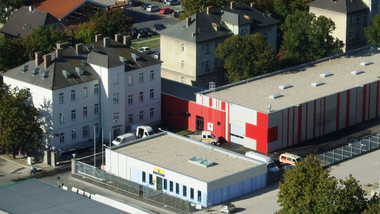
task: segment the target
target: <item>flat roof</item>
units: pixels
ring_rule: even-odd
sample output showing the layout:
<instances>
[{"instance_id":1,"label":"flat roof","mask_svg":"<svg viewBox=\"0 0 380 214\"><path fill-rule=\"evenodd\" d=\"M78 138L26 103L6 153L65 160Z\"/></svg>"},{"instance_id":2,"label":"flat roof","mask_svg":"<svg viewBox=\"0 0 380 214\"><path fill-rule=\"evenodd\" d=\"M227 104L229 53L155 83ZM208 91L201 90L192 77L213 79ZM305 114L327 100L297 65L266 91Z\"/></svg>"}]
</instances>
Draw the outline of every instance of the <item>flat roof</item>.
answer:
<instances>
[{"instance_id":1,"label":"flat roof","mask_svg":"<svg viewBox=\"0 0 380 214\"><path fill-rule=\"evenodd\" d=\"M116 148L115 151L128 156L151 164L163 169L172 171L207 182L212 181L217 179L262 165L263 163L256 162L239 154L231 152L219 147L210 145L195 141L185 137L168 132L164 132L148 138L142 139L136 143L124 146L120 148ZM189 160L195 156L215 163L215 164L206 168L195 163L188 162Z\"/></svg>"},{"instance_id":2,"label":"flat roof","mask_svg":"<svg viewBox=\"0 0 380 214\"><path fill-rule=\"evenodd\" d=\"M369 48L367 47L355 53L349 54L332 59L323 59L305 66L300 66L291 68L284 71L277 71L274 75L270 74L265 77L258 77L242 81L238 83L227 86L216 88L215 91L200 93L206 96L224 101L242 106L262 112L268 112L268 106L270 103L272 111L284 109L344 91L362 86L372 82L379 81L380 75L380 51L376 48ZM286 89L279 89L280 85L286 88L287 84L291 86ZM313 83L320 86L312 86ZM356 75L352 73L357 73L364 72ZM362 65L365 61L367 65ZM328 77L322 77L323 74ZM332 73L329 77L328 73Z\"/></svg>"}]
</instances>

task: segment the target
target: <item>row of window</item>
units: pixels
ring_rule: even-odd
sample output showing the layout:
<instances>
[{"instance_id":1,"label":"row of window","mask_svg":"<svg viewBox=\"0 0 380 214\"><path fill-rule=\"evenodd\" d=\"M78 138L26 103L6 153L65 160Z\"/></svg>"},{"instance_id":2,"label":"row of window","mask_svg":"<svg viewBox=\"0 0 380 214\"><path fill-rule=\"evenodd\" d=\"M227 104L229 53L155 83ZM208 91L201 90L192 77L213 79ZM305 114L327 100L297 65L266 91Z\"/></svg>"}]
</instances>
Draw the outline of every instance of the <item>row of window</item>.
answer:
<instances>
[{"instance_id":1,"label":"row of window","mask_svg":"<svg viewBox=\"0 0 380 214\"><path fill-rule=\"evenodd\" d=\"M82 127L82 139L88 138L90 134L90 129L89 125L87 125ZM77 131L76 129L72 129L71 132L71 140L77 140ZM60 143L64 143L65 141L65 133L63 132L64 133L59 133L59 139ZM98 134L99 132L99 124L95 124L95 133Z\"/></svg>"},{"instance_id":2,"label":"row of window","mask_svg":"<svg viewBox=\"0 0 380 214\"><path fill-rule=\"evenodd\" d=\"M128 99L127 101L128 105L133 105L134 101L133 103L133 94L129 94L131 95L128 95ZM144 92L140 92L139 95L139 102L143 102L144 100ZM151 89L150 92L149 97L150 99L154 99L155 98L154 89ZM115 98L114 99L114 105L115 103ZM117 96L118 97L118 94L117 92ZM115 94L113 95L115 96ZM117 100L119 99L117 98Z\"/></svg>"},{"instance_id":3,"label":"row of window","mask_svg":"<svg viewBox=\"0 0 380 214\"><path fill-rule=\"evenodd\" d=\"M354 39L352 33L353 32L349 32L349 38L350 40ZM355 35L356 35L355 39L359 38L359 30L357 30ZM362 31L362 34L364 38L364 31Z\"/></svg>"},{"instance_id":4,"label":"row of window","mask_svg":"<svg viewBox=\"0 0 380 214\"><path fill-rule=\"evenodd\" d=\"M71 110L71 120L74 121L77 119L77 116L75 108L74 110ZM83 117L87 117L88 115L88 110L87 106L85 107L83 107L82 111L82 115ZM59 121L60 123L64 123L65 121L64 113L59 113ZM94 107L94 115L98 115L99 113L99 104L95 104Z\"/></svg>"},{"instance_id":5,"label":"row of window","mask_svg":"<svg viewBox=\"0 0 380 214\"><path fill-rule=\"evenodd\" d=\"M174 182L169 180L169 183L167 179L163 179L163 188L164 190L168 190L171 192L174 192ZM188 197L187 187L186 185L182 185L182 196L184 197ZM175 193L178 195L180 195L180 185L179 183L175 183ZM194 199L195 197L195 193L194 188L190 188L190 193L189 195L190 199ZM198 202L201 202L202 195L200 190L198 190L197 193L197 198ZM149 173L149 179L148 181L149 185L153 185L153 175ZM144 172L142 172L142 181L143 183L147 183L146 177L146 173ZM169 190L168 188L168 182L169 184Z\"/></svg>"},{"instance_id":6,"label":"row of window","mask_svg":"<svg viewBox=\"0 0 380 214\"><path fill-rule=\"evenodd\" d=\"M113 112L113 122L115 123L119 122L120 118L119 117L119 112L115 112L114 114ZM149 116L151 119L155 117L155 112L154 108L150 108L149 112ZM133 114L129 114L128 117L128 123L131 124L134 122L133 117L134 119L134 115ZM140 111L138 117L139 121L143 121L144 119L144 111Z\"/></svg>"},{"instance_id":7,"label":"row of window","mask_svg":"<svg viewBox=\"0 0 380 214\"><path fill-rule=\"evenodd\" d=\"M363 20L363 22L367 21L367 13L363 13L365 14L362 14ZM362 15L358 14L356 17L356 23L359 23L360 21L360 16ZM351 24L353 24L353 17L351 16L349 17L350 23Z\"/></svg>"},{"instance_id":8,"label":"row of window","mask_svg":"<svg viewBox=\"0 0 380 214\"><path fill-rule=\"evenodd\" d=\"M128 76L128 85L131 86L133 85L133 75L129 75L131 76ZM144 83L144 73L140 73L139 76L139 83ZM155 79L154 70L152 70L151 72L150 70L149 77L151 81ZM115 84L119 83L118 81L118 77L117 79L117 83L116 81Z\"/></svg>"},{"instance_id":9,"label":"row of window","mask_svg":"<svg viewBox=\"0 0 380 214\"><path fill-rule=\"evenodd\" d=\"M82 94L84 98L87 97L88 97L88 89L86 85L84 88L83 86ZM59 96L59 103L62 104L65 102L64 93L60 93ZM75 101L76 99L76 90L71 90L71 95L70 97L72 101ZM98 95L99 93L99 84L95 84L94 87L94 95Z\"/></svg>"}]
</instances>

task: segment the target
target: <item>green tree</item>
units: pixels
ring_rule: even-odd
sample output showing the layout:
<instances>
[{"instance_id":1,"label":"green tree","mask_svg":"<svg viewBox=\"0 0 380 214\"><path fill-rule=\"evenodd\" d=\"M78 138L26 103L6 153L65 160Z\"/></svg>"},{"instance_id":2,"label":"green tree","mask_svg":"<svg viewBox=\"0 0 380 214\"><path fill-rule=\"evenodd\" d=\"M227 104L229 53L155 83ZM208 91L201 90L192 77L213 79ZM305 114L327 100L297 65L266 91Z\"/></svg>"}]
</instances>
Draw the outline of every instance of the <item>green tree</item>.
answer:
<instances>
[{"instance_id":1,"label":"green tree","mask_svg":"<svg viewBox=\"0 0 380 214\"><path fill-rule=\"evenodd\" d=\"M329 170L324 170L320 163L319 159L312 155L308 155L306 159L296 165L293 170L288 170L285 172L283 180L279 184L278 202L282 208L277 213L303 213L307 214L322 213L334 214L357 213L363 212L367 207L370 201L364 197L365 193L358 182L350 175L346 180L338 179L329 175Z\"/></svg>"},{"instance_id":2,"label":"green tree","mask_svg":"<svg viewBox=\"0 0 380 214\"><path fill-rule=\"evenodd\" d=\"M335 29L335 25L333 21L323 16L316 17L314 14L309 12L296 10L295 14L287 16L285 22L280 27L283 33L283 42L280 48L281 61L287 66L291 66L318 59L333 54L341 53L344 43L340 40L331 36L332 31Z\"/></svg>"},{"instance_id":3,"label":"green tree","mask_svg":"<svg viewBox=\"0 0 380 214\"><path fill-rule=\"evenodd\" d=\"M40 25L38 28L32 30L32 33L24 37L25 42L26 41L30 44L30 48L28 48L31 53L29 53L33 56L34 56L34 52L38 51L42 51L44 53L48 53L54 50L56 43L58 43L62 42L66 40L65 34L61 31L53 28L53 27L46 28L42 28Z\"/></svg>"},{"instance_id":4,"label":"green tree","mask_svg":"<svg viewBox=\"0 0 380 214\"><path fill-rule=\"evenodd\" d=\"M95 35L100 33L99 23L95 20L91 20L91 21L83 23L76 25L72 25L66 28L65 31L66 36L68 37L70 42L72 42L72 44L81 43L89 43L93 41L94 41Z\"/></svg>"},{"instance_id":5,"label":"green tree","mask_svg":"<svg viewBox=\"0 0 380 214\"><path fill-rule=\"evenodd\" d=\"M221 44L216 48L215 53L220 59L224 60L224 67L226 70L226 75L230 83L249 78L274 71L276 68L277 58L273 48L266 42L266 38L262 35L258 33L247 36L241 36L235 35L228 38Z\"/></svg>"},{"instance_id":6,"label":"green tree","mask_svg":"<svg viewBox=\"0 0 380 214\"><path fill-rule=\"evenodd\" d=\"M20 38L9 40L5 39L2 35L2 37L0 37L0 71L5 71L9 69L17 66L29 60L25 51L23 43L23 40Z\"/></svg>"},{"instance_id":7,"label":"green tree","mask_svg":"<svg viewBox=\"0 0 380 214\"><path fill-rule=\"evenodd\" d=\"M368 26L369 27L364 28L364 34L367 38L370 44L376 46L380 46L380 14L377 14L371 19L372 25Z\"/></svg>"},{"instance_id":8,"label":"green tree","mask_svg":"<svg viewBox=\"0 0 380 214\"><path fill-rule=\"evenodd\" d=\"M0 90L0 146L8 152L12 154L14 159L19 149L29 156L33 155L36 150L41 148L42 144L41 140L42 136L42 130L39 123L37 121L38 111L31 103L31 95L28 90L24 89L19 90L18 88L11 89L5 84Z\"/></svg>"},{"instance_id":9,"label":"green tree","mask_svg":"<svg viewBox=\"0 0 380 214\"><path fill-rule=\"evenodd\" d=\"M127 14L123 11L125 10L117 9L113 9L115 10L104 11L100 11L96 13L92 19L98 22L99 32L101 34L104 36L113 36L114 34L121 33L125 34L133 25L134 23L134 18L132 17L127 16Z\"/></svg>"},{"instance_id":10,"label":"green tree","mask_svg":"<svg viewBox=\"0 0 380 214\"><path fill-rule=\"evenodd\" d=\"M280 23L283 23L288 15L293 14L294 14L296 10L303 11L307 11L308 13L309 8L307 4L308 3L312 1L313 0L273 0L273 4L274 16L275 18L279 19Z\"/></svg>"},{"instance_id":11,"label":"green tree","mask_svg":"<svg viewBox=\"0 0 380 214\"><path fill-rule=\"evenodd\" d=\"M6 21L11 15L14 11L23 5L24 0L0 0L0 6L1 10L0 11L0 23L5 23Z\"/></svg>"}]
</instances>

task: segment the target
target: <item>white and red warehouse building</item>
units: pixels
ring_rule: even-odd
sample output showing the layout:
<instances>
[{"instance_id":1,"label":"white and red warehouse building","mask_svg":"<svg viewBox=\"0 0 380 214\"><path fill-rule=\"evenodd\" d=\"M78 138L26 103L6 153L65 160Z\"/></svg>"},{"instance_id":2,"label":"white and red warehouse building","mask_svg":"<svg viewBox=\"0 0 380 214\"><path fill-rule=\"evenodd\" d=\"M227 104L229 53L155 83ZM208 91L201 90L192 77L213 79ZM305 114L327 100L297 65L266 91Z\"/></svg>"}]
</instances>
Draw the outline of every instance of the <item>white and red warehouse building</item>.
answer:
<instances>
[{"instance_id":1,"label":"white and red warehouse building","mask_svg":"<svg viewBox=\"0 0 380 214\"><path fill-rule=\"evenodd\" d=\"M215 135L259 152L266 153L285 148L305 141L379 116L380 78L380 52L376 49L365 48L360 51L332 59L325 59L302 67L298 67L274 73L265 77L254 78L231 85L220 87L212 91L198 92L194 101L176 96L163 93L162 98L162 116L169 123L193 130L208 129Z\"/></svg>"}]
</instances>

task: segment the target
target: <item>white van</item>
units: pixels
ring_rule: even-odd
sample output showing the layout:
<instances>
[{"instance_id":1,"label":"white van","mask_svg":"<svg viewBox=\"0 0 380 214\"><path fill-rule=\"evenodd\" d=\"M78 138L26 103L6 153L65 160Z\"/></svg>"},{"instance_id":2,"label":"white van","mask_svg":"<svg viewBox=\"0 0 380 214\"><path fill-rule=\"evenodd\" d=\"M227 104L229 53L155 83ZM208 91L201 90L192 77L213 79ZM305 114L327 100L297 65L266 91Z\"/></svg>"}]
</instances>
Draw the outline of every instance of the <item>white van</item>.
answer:
<instances>
[{"instance_id":1,"label":"white van","mask_svg":"<svg viewBox=\"0 0 380 214\"><path fill-rule=\"evenodd\" d=\"M132 133L127 133L116 137L112 142L113 145L118 145L123 144L130 141L135 140L136 140L136 135Z\"/></svg>"},{"instance_id":2,"label":"white van","mask_svg":"<svg viewBox=\"0 0 380 214\"><path fill-rule=\"evenodd\" d=\"M301 158L300 156L289 153L284 153L280 155L279 160L282 163L286 163L294 165L296 165L296 163L301 162Z\"/></svg>"},{"instance_id":3,"label":"white van","mask_svg":"<svg viewBox=\"0 0 380 214\"><path fill-rule=\"evenodd\" d=\"M245 155L248 157L253 158L251 159L257 160L263 162L267 164L267 170L270 172L274 172L279 171L279 169L273 160L268 156L257 153L252 151L247 151Z\"/></svg>"}]
</instances>

